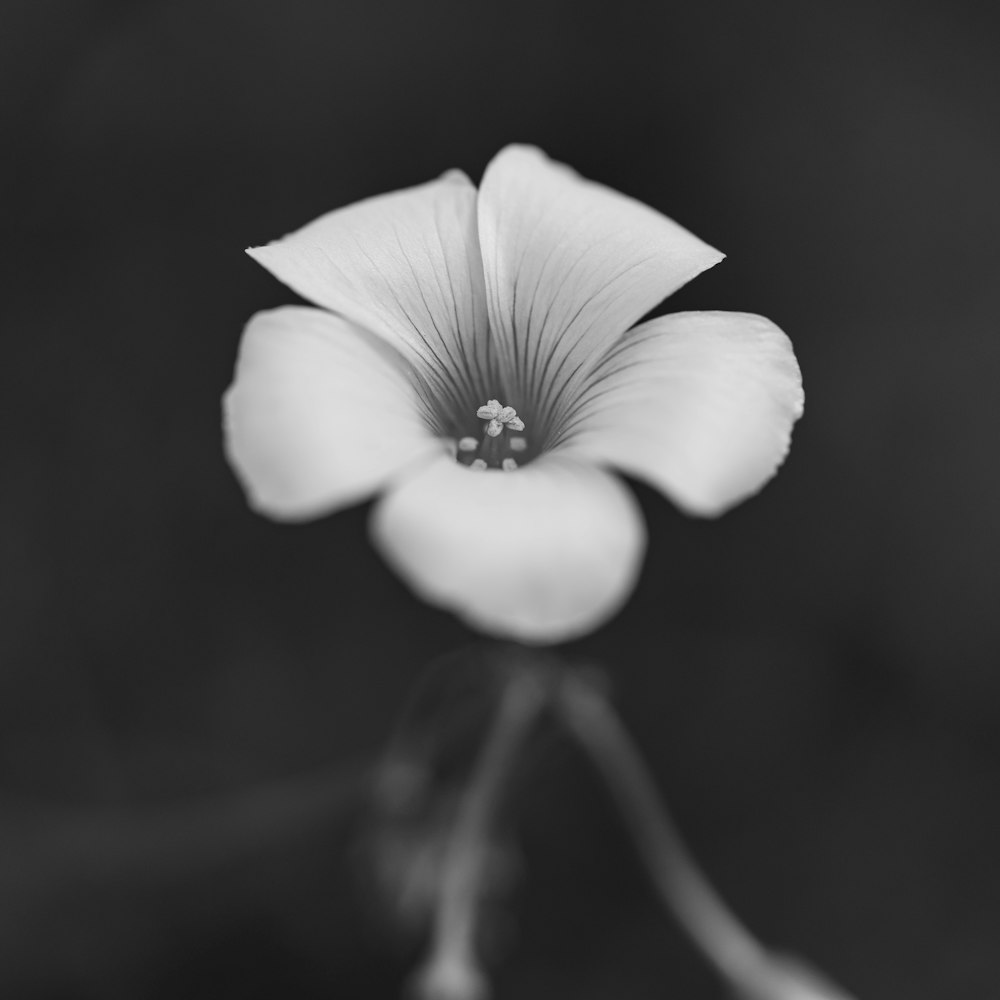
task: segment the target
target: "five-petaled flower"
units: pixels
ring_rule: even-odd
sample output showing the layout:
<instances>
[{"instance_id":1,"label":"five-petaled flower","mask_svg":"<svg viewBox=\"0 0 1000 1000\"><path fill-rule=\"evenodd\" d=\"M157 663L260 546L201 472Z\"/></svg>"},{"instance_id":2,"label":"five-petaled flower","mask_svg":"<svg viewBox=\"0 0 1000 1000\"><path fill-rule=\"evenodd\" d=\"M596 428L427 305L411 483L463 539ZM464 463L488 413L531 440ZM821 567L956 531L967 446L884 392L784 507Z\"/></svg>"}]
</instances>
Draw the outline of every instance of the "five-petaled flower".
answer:
<instances>
[{"instance_id":1,"label":"five-petaled flower","mask_svg":"<svg viewBox=\"0 0 1000 1000\"><path fill-rule=\"evenodd\" d=\"M645 480L693 515L714 516L758 490L782 462L803 401L799 370L788 338L768 320L744 313L687 311L633 325L657 303L724 256L678 225L639 202L584 179L530 147L510 146L488 165L479 190L457 170L421 186L373 198L333 211L285 238L247 252L287 285L322 308L291 306L256 314L244 331L233 383L225 398L226 450L256 510L283 521L314 518L380 493L369 522L376 546L417 593L488 632L536 642L559 641L593 628L617 610L633 588L645 545L645 527L632 494L609 468Z\"/></svg>"}]
</instances>

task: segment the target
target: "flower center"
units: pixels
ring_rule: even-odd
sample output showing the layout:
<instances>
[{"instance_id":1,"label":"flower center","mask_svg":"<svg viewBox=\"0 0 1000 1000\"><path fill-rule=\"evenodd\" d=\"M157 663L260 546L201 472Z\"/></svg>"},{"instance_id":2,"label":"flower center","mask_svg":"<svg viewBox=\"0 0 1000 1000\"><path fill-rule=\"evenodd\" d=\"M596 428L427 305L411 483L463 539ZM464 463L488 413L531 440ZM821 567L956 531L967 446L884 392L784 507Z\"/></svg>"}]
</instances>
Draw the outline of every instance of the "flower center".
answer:
<instances>
[{"instance_id":1,"label":"flower center","mask_svg":"<svg viewBox=\"0 0 1000 1000\"><path fill-rule=\"evenodd\" d=\"M491 399L478 408L476 415L483 423L483 435L481 440L471 436L462 437L458 442L457 461L473 470L483 470L491 468L513 471L519 467L515 455L524 453L527 449L527 439L520 435L526 426L513 407L502 405L497 399Z\"/></svg>"}]
</instances>

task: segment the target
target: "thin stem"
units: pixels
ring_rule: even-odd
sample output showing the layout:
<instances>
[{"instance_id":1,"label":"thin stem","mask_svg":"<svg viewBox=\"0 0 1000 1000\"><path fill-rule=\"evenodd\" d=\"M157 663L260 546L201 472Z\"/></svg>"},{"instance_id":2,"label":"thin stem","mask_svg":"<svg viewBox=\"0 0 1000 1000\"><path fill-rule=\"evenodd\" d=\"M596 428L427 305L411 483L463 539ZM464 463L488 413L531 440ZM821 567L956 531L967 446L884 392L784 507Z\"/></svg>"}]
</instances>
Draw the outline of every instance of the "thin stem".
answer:
<instances>
[{"instance_id":1,"label":"thin stem","mask_svg":"<svg viewBox=\"0 0 1000 1000\"><path fill-rule=\"evenodd\" d=\"M533 673L516 669L511 673L491 728L460 803L447 846L432 934L431 952L427 962L417 976L417 991L422 1000L471 1000L487 995L488 989L475 955L475 921L481 894L484 865L490 846L490 830L504 784L524 737L545 702L545 692Z\"/></svg>"},{"instance_id":2,"label":"thin stem","mask_svg":"<svg viewBox=\"0 0 1000 1000\"><path fill-rule=\"evenodd\" d=\"M663 901L725 978L741 982L767 958L764 949L737 919L708 882L683 843L674 822L662 800L652 776L620 718L604 697L586 681L567 673L556 702L556 713L590 756L604 778L633 837L640 854Z\"/></svg>"},{"instance_id":3,"label":"thin stem","mask_svg":"<svg viewBox=\"0 0 1000 1000\"><path fill-rule=\"evenodd\" d=\"M727 907L689 853L645 763L623 723L604 696L587 680L566 672L555 701L555 712L592 758L615 799L665 906L669 909L742 1000L851 1000L850 996L806 963L765 949Z\"/></svg>"}]
</instances>

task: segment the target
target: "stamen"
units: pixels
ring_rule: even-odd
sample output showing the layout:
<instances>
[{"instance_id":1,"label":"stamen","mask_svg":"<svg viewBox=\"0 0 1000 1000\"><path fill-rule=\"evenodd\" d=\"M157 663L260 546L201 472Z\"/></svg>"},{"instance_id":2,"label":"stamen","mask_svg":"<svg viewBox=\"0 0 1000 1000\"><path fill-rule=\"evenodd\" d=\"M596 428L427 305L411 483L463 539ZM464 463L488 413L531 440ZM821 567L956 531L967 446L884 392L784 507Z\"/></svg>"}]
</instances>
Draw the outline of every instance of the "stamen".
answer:
<instances>
[{"instance_id":1,"label":"stamen","mask_svg":"<svg viewBox=\"0 0 1000 1000\"><path fill-rule=\"evenodd\" d=\"M516 431L520 431L524 429L523 421L517 415L516 411L513 407L505 406L502 411L499 418L501 422L507 425L508 429Z\"/></svg>"},{"instance_id":2,"label":"stamen","mask_svg":"<svg viewBox=\"0 0 1000 1000\"><path fill-rule=\"evenodd\" d=\"M492 399L477 409L477 418L489 421L486 431L489 436L496 437L501 434L505 425L509 430L521 432L525 429L524 422L518 417L515 409L510 406L501 406L498 400Z\"/></svg>"},{"instance_id":3,"label":"stamen","mask_svg":"<svg viewBox=\"0 0 1000 1000\"><path fill-rule=\"evenodd\" d=\"M479 407L477 411L477 416L481 419L488 420L500 418L503 408L497 399L491 399L485 404Z\"/></svg>"},{"instance_id":4,"label":"stamen","mask_svg":"<svg viewBox=\"0 0 1000 1000\"><path fill-rule=\"evenodd\" d=\"M484 433L481 441L471 436L464 436L458 439L456 454L460 463L468 468L480 471L487 469L513 471L518 468L518 462L510 456L512 452L523 453L528 450L528 442L525 437L515 436L513 432L525 431L524 421L518 417L514 407L502 405L498 399L491 399L478 407L476 413L477 417L484 422ZM505 428L511 432L504 437Z\"/></svg>"}]
</instances>

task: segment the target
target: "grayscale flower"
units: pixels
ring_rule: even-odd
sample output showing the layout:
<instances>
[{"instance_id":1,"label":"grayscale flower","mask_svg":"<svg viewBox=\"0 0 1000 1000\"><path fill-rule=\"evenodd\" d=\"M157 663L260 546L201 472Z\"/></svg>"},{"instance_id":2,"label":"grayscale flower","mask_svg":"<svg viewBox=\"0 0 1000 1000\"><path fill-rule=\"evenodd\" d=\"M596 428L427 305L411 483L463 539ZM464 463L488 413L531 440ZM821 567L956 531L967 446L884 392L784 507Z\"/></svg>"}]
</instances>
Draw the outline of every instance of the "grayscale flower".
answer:
<instances>
[{"instance_id":1,"label":"grayscale flower","mask_svg":"<svg viewBox=\"0 0 1000 1000\"><path fill-rule=\"evenodd\" d=\"M609 469L645 480L692 515L715 516L760 489L782 462L803 403L799 369L787 336L761 316L728 312L685 312L634 325L649 309L724 256L674 222L633 199L588 181L531 148L510 145L488 164L479 190L457 170L418 187L374 197L324 215L286 238L247 252L281 280L320 308L287 306L253 316L243 335L233 383L224 400L227 454L256 510L279 520L307 520L377 495L369 527L381 553L417 593L486 632L533 642L557 642L593 629L621 607L634 585L645 547L645 529L633 495Z\"/></svg>"}]
</instances>

